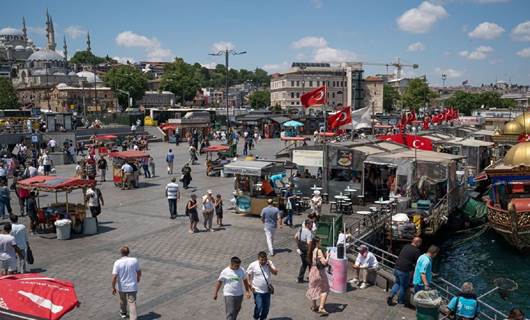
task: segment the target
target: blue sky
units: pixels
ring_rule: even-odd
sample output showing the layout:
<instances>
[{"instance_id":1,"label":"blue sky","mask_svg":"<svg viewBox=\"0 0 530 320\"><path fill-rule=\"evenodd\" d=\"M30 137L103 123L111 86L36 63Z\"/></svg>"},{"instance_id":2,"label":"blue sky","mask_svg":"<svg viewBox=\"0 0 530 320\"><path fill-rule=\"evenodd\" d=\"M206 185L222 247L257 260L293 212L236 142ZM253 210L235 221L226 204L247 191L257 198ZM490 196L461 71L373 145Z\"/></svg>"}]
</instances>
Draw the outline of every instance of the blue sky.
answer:
<instances>
[{"instance_id":1,"label":"blue sky","mask_svg":"<svg viewBox=\"0 0 530 320\"><path fill-rule=\"evenodd\" d=\"M140 1L134 0L52 1L4 1L0 15L0 27L10 26L20 28L21 16L25 15L31 38L41 47L45 44L44 27L46 7L52 15L60 45L65 34L71 52L85 48L85 31L90 30L93 50L96 54L139 60L170 60L177 56L182 57L187 61L210 65L223 62L222 57L210 57L208 53L226 46L248 51L246 55L234 57L230 65L239 68L265 67L270 73L285 70L292 61L359 61L381 63L390 63L399 56L403 62L420 64L417 70L406 69L406 75L426 74L431 83L440 85L442 72L448 75L447 83L453 85L468 79L473 85L501 80L530 84L530 0L434 0L430 2L386 0L356 1L352 0L242 0L180 1L160 0ZM365 66L366 74L385 73L386 67Z\"/></svg>"}]
</instances>

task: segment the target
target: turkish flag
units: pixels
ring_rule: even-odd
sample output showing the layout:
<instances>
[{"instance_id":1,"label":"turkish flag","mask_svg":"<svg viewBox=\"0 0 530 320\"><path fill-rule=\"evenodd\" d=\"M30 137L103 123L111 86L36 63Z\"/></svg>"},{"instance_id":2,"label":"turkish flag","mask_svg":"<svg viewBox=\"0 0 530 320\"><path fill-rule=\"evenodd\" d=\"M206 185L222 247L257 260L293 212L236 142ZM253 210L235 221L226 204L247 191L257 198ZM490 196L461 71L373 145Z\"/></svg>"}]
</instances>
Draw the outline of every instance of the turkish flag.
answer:
<instances>
[{"instance_id":1,"label":"turkish flag","mask_svg":"<svg viewBox=\"0 0 530 320\"><path fill-rule=\"evenodd\" d=\"M407 135L403 134L394 134L392 135L383 135L377 136L377 140L378 139L382 141L389 141L404 145L405 145L405 138L403 138Z\"/></svg>"},{"instance_id":2,"label":"turkish flag","mask_svg":"<svg viewBox=\"0 0 530 320\"><path fill-rule=\"evenodd\" d=\"M423 150L433 151L433 145L431 140L422 136L406 135L405 139L406 143L406 144L409 148L413 148Z\"/></svg>"},{"instance_id":3,"label":"turkish flag","mask_svg":"<svg viewBox=\"0 0 530 320\"><path fill-rule=\"evenodd\" d=\"M327 119L328 127L329 130L334 129L352 122L351 112L351 108L350 107L346 107L341 110L335 113L329 115Z\"/></svg>"},{"instance_id":4,"label":"turkish flag","mask_svg":"<svg viewBox=\"0 0 530 320\"><path fill-rule=\"evenodd\" d=\"M75 292L73 283L48 277L35 273L23 274L9 275L0 277L0 319L24 319L55 320L59 319L79 305L78 299Z\"/></svg>"},{"instance_id":5,"label":"turkish flag","mask_svg":"<svg viewBox=\"0 0 530 320\"><path fill-rule=\"evenodd\" d=\"M423 120L423 127L422 125L423 130L428 130L430 126L430 122L431 118L429 116L425 116Z\"/></svg>"},{"instance_id":6,"label":"turkish flag","mask_svg":"<svg viewBox=\"0 0 530 320\"><path fill-rule=\"evenodd\" d=\"M313 106L316 106L325 105L327 100L326 94L327 92L326 86L322 86L313 90L302 95L300 98L302 105L306 108Z\"/></svg>"}]
</instances>

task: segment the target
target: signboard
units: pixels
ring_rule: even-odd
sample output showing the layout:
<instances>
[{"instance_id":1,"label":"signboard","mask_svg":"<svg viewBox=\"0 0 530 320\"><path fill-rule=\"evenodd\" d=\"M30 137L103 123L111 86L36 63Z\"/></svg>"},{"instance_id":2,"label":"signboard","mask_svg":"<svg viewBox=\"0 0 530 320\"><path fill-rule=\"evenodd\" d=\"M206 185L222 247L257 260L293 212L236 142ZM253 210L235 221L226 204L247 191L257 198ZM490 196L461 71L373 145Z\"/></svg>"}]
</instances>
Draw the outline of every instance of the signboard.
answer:
<instances>
[{"instance_id":1,"label":"signboard","mask_svg":"<svg viewBox=\"0 0 530 320\"><path fill-rule=\"evenodd\" d=\"M38 142L38 135L34 134L33 135L32 133L31 138L32 143L37 144Z\"/></svg>"},{"instance_id":2,"label":"signboard","mask_svg":"<svg viewBox=\"0 0 530 320\"><path fill-rule=\"evenodd\" d=\"M323 157L324 159L323 151L317 150L293 150L293 163L301 166L322 167L323 165Z\"/></svg>"},{"instance_id":3,"label":"signboard","mask_svg":"<svg viewBox=\"0 0 530 320\"><path fill-rule=\"evenodd\" d=\"M485 120L486 119L482 117L468 116L460 116L458 119L458 120L461 124L470 125L480 125L484 124Z\"/></svg>"},{"instance_id":4,"label":"signboard","mask_svg":"<svg viewBox=\"0 0 530 320\"><path fill-rule=\"evenodd\" d=\"M261 172L262 172L260 168L256 168L236 167L224 166L224 170L223 168L225 174L230 174L234 175L237 174L251 176L261 176Z\"/></svg>"},{"instance_id":5,"label":"signboard","mask_svg":"<svg viewBox=\"0 0 530 320\"><path fill-rule=\"evenodd\" d=\"M338 150L337 155L337 166L348 168L350 168L352 165L353 156L353 152L350 150Z\"/></svg>"}]
</instances>

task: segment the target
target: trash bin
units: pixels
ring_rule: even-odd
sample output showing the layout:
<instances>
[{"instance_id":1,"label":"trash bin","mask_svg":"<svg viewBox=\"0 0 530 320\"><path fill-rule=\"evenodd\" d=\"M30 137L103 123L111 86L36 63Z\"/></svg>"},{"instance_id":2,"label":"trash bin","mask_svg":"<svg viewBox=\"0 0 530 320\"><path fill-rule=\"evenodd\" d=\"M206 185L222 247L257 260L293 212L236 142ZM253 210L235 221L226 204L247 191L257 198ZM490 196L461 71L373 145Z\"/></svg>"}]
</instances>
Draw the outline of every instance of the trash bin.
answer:
<instances>
[{"instance_id":1,"label":"trash bin","mask_svg":"<svg viewBox=\"0 0 530 320\"><path fill-rule=\"evenodd\" d=\"M328 279L331 291L337 293L345 293L347 290L347 278L348 262L347 258L337 258L337 248L333 247L328 247L329 261L329 268L327 268L328 275Z\"/></svg>"},{"instance_id":2,"label":"trash bin","mask_svg":"<svg viewBox=\"0 0 530 320\"><path fill-rule=\"evenodd\" d=\"M413 302L416 308L416 320L439 320L439 307L442 303L442 299L436 290L423 290L418 292L414 295Z\"/></svg>"},{"instance_id":3,"label":"trash bin","mask_svg":"<svg viewBox=\"0 0 530 320\"><path fill-rule=\"evenodd\" d=\"M71 229L71 220L67 219L63 219L55 221L57 239L60 240L65 240L70 239Z\"/></svg>"},{"instance_id":4,"label":"trash bin","mask_svg":"<svg viewBox=\"0 0 530 320\"><path fill-rule=\"evenodd\" d=\"M85 217L83 224L83 234L88 235L90 235L97 234L97 225L96 218L92 217Z\"/></svg>"}]
</instances>

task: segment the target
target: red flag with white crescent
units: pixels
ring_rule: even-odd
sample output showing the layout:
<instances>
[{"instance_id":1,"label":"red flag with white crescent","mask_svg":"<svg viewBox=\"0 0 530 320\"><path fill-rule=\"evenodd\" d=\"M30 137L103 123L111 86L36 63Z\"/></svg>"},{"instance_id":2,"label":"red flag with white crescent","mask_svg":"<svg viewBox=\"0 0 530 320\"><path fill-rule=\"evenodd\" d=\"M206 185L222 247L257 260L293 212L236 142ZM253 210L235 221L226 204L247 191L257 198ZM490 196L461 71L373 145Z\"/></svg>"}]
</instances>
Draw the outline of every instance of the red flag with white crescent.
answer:
<instances>
[{"instance_id":1,"label":"red flag with white crescent","mask_svg":"<svg viewBox=\"0 0 530 320\"><path fill-rule=\"evenodd\" d=\"M326 86L322 86L315 89L304 94L300 97L301 104L306 108L313 106L318 106L325 105L327 100L327 91Z\"/></svg>"},{"instance_id":2,"label":"red flag with white crescent","mask_svg":"<svg viewBox=\"0 0 530 320\"><path fill-rule=\"evenodd\" d=\"M327 119L328 124L328 128L331 130L350 123L352 122L351 112L351 108L350 107L346 107L341 110L333 114L330 114Z\"/></svg>"}]
</instances>

